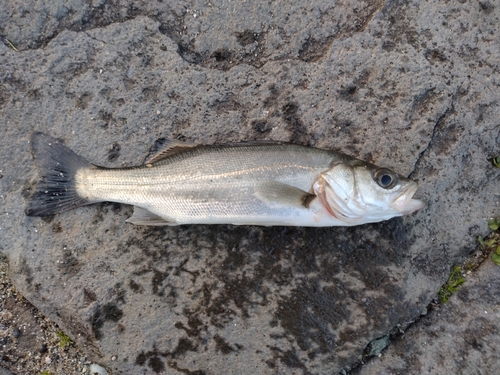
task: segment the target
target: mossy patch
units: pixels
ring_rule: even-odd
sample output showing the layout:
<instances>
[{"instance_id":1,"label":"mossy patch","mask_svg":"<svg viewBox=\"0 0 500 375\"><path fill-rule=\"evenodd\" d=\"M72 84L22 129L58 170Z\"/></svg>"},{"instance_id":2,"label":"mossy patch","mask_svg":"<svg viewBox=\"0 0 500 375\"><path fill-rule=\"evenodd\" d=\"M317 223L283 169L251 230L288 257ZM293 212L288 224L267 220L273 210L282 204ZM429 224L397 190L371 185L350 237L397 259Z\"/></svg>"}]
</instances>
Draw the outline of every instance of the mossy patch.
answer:
<instances>
[{"instance_id":1,"label":"mossy patch","mask_svg":"<svg viewBox=\"0 0 500 375\"><path fill-rule=\"evenodd\" d=\"M492 163L495 167L500 168L500 156L496 156L498 157L495 157L491 159Z\"/></svg>"},{"instance_id":2,"label":"mossy patch","mask_svg":"<svg viewBox=\"0 0 500 375\"><path fill-rule=\"evenodd\" d=\"M479 236L478 240L482 247L488 252L492 252L491 259L498 265L500 265L500 218L491 218L488 222L488 226L493 232L485 239Z\"/></svg>"},{"instance_id":3,"label":"mossy patch","mask_svg":"<svg viewBox=\"0 0 500 375\"><path fill-rule=\"evenodd\" d=\"M71 345L73 345L73 342L68 335L61 331L60 331L56 333L57 337L57 339L60 349L64 350L66 348Z\"/></svg>"},{"instance_id":4,"label":"mossy patch","mask_svg":"<svg viewBox=\"0 0 500 375\"><path fill-rule=\"evenodd\" d=\"M463 271L461 267L457 265L454 265L446 283L440 289L438 293L442 303L447 303L449 299L458 288L461 285L466 281L465 277L463 275Z\"/></svg>"}]
</instances>

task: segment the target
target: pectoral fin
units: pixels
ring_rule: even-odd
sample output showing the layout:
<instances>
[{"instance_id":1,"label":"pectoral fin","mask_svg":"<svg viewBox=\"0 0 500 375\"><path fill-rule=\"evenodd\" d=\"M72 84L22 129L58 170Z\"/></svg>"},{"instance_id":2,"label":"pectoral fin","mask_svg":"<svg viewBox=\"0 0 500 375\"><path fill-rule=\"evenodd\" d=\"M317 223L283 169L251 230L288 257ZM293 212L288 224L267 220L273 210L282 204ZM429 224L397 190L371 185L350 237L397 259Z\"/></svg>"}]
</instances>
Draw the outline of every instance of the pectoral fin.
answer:
<instances>
[{"instance_id":1,"label":"pectoral fin","mask_svg":"<svg viewBox=\"0 0 500 375\"><path fill-rule=\"evenodd\" d=\"M135 206L134 207L134 212L132 216L125 221L137 225L160 226L168 226L177 225L174 221L170 221L163 218L145 209Z\"/></svg>"},{"instance_id":2,"label":"pectoral fin","mask_svg":"<svg viewBox=\"0 0 500 375\"><path fill-rule=\"evenodd\" d=\"M298 188L276 181L265 181L260 183L256 186L255 193L256 197L262 201L269 204L276 204L286 206L302 207L308 208L310 203L316 196Z\"/></svg>"}]
</instances>

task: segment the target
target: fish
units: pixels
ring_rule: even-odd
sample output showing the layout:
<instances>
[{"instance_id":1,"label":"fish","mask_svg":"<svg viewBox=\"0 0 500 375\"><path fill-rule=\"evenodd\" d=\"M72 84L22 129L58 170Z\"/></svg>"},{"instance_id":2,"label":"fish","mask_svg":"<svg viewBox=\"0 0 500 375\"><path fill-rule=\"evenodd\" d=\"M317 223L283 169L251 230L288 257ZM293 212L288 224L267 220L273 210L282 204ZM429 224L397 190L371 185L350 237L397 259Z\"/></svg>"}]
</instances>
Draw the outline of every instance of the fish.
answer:
<instances>
[{"instance_id":1,"label":"fish","mask_svg":"<svg viewBox=\"0 0 500 375\"><path fill-rule=\"evenodd\" d=\"M410 214L424 207L426 202L412 198L418 187L417 183L387 168L377 166L339 152L280 142L252 142L218 146L207 146L170 139L141 165L124 168L109 168L96 166L74 152L58 140L40 132L34 132L31 137L32 153L41 175L24 212L29 216L51 216L77 207L100 202L114 202L134 206L133 215L125 221L136 225L171 226L190 224L216 224L319 227L338 226L352 226L383 221L395 217Z\"/></svg>"}]
</instances>

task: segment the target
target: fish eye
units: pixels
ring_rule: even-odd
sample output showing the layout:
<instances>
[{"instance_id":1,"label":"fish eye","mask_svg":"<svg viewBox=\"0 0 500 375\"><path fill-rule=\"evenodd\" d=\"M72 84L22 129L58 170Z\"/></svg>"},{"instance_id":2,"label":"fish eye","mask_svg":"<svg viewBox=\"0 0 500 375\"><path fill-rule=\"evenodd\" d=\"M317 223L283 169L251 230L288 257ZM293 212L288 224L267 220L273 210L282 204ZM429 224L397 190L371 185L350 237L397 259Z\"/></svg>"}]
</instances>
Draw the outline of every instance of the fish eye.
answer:
<instances>
[{"instance_id":1,"label":"fish eye","mask_svg":"<svg viewBox=\"0 0 500 375\"><path fill-rule=\"evenodd\" d=\"M395 185L397 178L393 172L387 169L383 168L375 171L373 178L377 182L379 186L385 189L387 189L391 188Z\"/></svg>"}]
</instances>

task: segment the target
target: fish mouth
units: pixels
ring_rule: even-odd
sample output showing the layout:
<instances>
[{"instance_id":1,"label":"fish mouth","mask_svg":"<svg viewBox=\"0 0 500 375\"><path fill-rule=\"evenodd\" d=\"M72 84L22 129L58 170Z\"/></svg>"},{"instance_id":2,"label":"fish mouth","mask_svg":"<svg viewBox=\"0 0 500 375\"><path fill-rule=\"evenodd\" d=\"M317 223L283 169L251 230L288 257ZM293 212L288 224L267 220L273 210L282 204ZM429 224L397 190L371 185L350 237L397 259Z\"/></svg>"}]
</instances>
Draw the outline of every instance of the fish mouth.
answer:
<instances>
[{"instance_id":1,"label":"fish mouth","mask_svg":"<svg viewBox=\"0 0 500 375\"><path fill-rule=\"evenodd\" d=\"M419 199L411 199L417 190L419 184L413 183L396 198L392 204L393 207L397 210L403 215L406 215L422 209L426 204L425 202Z\"/></svg>"}]
</instances>

